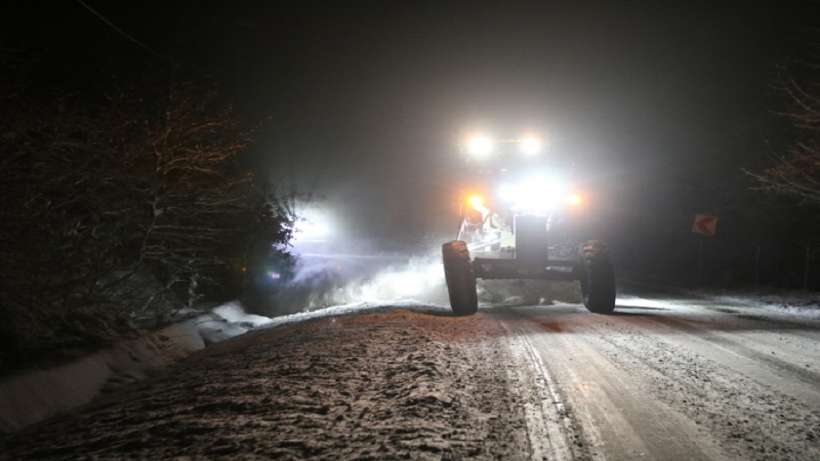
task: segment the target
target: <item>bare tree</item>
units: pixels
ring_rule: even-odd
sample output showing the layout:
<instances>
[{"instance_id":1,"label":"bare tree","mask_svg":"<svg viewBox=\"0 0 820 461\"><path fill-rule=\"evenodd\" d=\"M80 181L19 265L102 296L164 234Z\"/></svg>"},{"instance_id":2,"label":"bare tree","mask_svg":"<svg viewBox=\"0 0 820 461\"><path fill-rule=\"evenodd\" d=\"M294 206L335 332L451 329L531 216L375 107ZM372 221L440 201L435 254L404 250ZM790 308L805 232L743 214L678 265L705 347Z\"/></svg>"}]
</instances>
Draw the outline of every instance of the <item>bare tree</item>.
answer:
<instances>
[{"instance_id":1,"label":"bare tree","mask_svg":"<svg viewBox=\"0 0 820 461\"><path fill-rule=\"evenodd\" d=\"M803 85L793 78L787 78L780 87L787 99L789 109L782 113L796 131L796 139L785 152L774 156L774 165L760 172L746 172L757 181L757 188L764 191L795 196L809 203L820 204L820 90L818 82L812 79Z\"/></svg>"},{"instance_id":2,"label":"bare tree","mask_svg":"<svg viewBox=\"0 0 820 461\"><path fill-rule=\"evenodd\" d=\"M148 313L160 322L170 314L168 305L157 301L172 294L180 306L192 306L202 299L236 296L234 280L252 249L288 242L293 220L285 205L263 191L253 175L241 167L238 158L252 140L213 86L191 83L161 87L143 85L95 100L86 95L29 95L25 87L15 86L12 78L2 82L0 117L0 304L0 335L18 349L30 350L113 338L128 330L131 317ZM162 285L136 306L132 281L148 274Z\"/></svg>"}]
</instances>

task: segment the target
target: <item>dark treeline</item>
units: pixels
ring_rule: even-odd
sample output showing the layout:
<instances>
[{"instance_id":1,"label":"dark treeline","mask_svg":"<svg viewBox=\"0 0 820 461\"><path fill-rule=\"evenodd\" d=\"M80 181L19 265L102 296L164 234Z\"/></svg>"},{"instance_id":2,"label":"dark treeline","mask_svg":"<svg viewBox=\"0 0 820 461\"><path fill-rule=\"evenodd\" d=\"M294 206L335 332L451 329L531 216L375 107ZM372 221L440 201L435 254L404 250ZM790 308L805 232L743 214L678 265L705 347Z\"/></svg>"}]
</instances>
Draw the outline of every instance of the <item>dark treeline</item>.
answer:
<instances>
[{"instance_id":1,"label":"dark treeline","mask_svg":"<svg viewBox=\"0 0 820 461\"><path fill-rule=\"evenodd\" d=\"M722 153L684 177L668 172L646 180L645 190L653 193L652 208L659 212L656 220L646 220L646 215L614 230L624 269L632 276L649 278L676 285L721 288L735 288L755 286L794 289L820 290L820 133L820 80L817 66L796 58L784 66L767 90L772 96L766 128L758 133L747 132L747 151ZM694 217L698 212L719 216L716 236L710 237L691 233Z\"/></svg>"},{"instance_id":2,"label":"dark treeline","mask_svg":"<svg viewBox=\"0 0 820 461\"><path fill-rule=\"evenodd\" d=\"M293 219L287 202L272 197L238 159L251 143L250 135L213 84L206 81L174 81L165 76L121 81L109 79L78 90L44 82L35 58L21 53L3 52L0 86L0 306L0 370L18 366L57 350L92 347L133 332L135 328L158 325L169 320L178 309L236 297L242 289L248 268L266 258L289 258L281 249L289 242Z\"/></svg>"}]
</instances>

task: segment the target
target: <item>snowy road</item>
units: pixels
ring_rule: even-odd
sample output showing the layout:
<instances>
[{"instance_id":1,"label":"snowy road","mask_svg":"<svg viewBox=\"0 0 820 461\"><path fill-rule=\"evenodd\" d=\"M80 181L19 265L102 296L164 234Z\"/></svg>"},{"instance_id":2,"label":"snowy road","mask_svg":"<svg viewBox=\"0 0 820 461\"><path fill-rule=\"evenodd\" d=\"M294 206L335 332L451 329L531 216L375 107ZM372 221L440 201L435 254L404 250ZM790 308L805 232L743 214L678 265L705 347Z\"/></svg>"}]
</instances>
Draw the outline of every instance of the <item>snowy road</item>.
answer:
<instances>
[{"instance_id":1,"label":"snowy road","mask_svg":"<svg viewBox=\"0 0 820 461\"><path fill-rule=\"evenodd\" d=\"M815 322L780 316L738 306L720 306L700 300L631 299L619 301L618 315L606 317L590 315L579 306L519 307L490 310L486 313L526 338L537 351L539 357L587 445L586 455L603 459L820 459L820 326Z\"/></svg>"},{"instance_id":2,"label":"snowy road","mask_svg":"<svg viewBox=\"0 0 820 461\"><path fill-rule=\"evenodd\" d=\"M493 307L471 317L453 317L434 309L392 309L291 323L230 340L196 354L148 380L113 393L87 407L0 440L0 456L12 459L140 458L199 457L203 458L436 459L820 459L820 321L725 300L644 298L620 298L616 316L591 315L578 305Z\"/></svg>"}]
</instances>

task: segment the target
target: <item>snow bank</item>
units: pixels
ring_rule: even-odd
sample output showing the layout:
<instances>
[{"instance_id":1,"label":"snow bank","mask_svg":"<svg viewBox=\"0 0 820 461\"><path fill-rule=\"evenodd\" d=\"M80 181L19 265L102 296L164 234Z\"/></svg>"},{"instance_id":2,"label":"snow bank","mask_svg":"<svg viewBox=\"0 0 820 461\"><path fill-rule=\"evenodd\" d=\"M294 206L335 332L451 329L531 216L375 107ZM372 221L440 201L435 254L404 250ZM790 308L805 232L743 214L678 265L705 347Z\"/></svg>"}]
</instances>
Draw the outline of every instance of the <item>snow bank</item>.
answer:
<instances>
[{"instance_id":1,"label":"snow bank","mask_svg":"<svg viewBox=\"0 0 820 461\"><path fill-rule=\"evenodd\" d=\"M336 316L347 315L366 312L381 311L392 309L410 309L422 311L434 311L449 312L450 308L444 306L422 302L418 300L406 299L408 300L400 300L386 304L380 303L359 302L328 307L305 312L272 318L270 322L263 327L272 327L315 319Z\"/></svg>"},{"instance_id":2,"label":"snow bank","mask_svg":"<svg viewBox=\"0 0 820 461\"><path fill-rule=\"evenodd\" d=\"M365 276L352 278L344 284L333 288L327 293L320 293L309 301L306 308L311 309L334 306L338 307L360 303L391 305L399 303L422 303L437 304L447 302L447 295L442 264L439 256L424 256L426 257L411 258L403 263L390 265Z\"/></svg>"},{"instance_id":3,"label":"snow bank","mask_svg":"<svg viewBox=\"0 0 820 461\"><path fill-rule=\"evenodd\" d=\"M252 327L257 327L265 325L271 322L271 318L259 315L247 314L239 302L233 301L222 305L214 309L212 312L228 322L235 323Z\"/></svg>"},{"instance_id":4,"label":"snow bank","mask_svg":"<svg viewBox=\"0 0 820 461\"><path fill-rule=\"evenodd\" d=\"M617 299L617 306L628 307L666 309L673 307L689 307L696 308L700 307L725 308L749 314L798 317L802 320L820 320L820 297L817 293L801 292L764 293L744 292L720 293L701 291L689 292L689 296L676 295L668 297L651 297L624 295L619 295Z\"/></svg>"},{"instance_id":5,"label":"snow bank","mask_svg":"<svg viewBox=\"0 0 820 461\"><path fill-rule=\"evenodd\" d=\"M35 369L13 375L0 380L0 432L11 432L90 402L107 389L143 379L148 371L167 365L205 346L196 329L190 322L170 326L156 333L134 340L122 341L109 348L88 355L73 362L46 369Z\"/></svg>"},{"instance_id":6,"label":"snow bank","mask_svg":"<svg viewBox=\"0 0 820 461\"><path fill-rule=\"evenodd\" d=\"M165 366L211 344L243 334L251 329L271 324L272 320L266 317L245 313L238 301L216 307L212 312L179 322L138 339L121 341L109 348L92 353L69 363L45 369L28 370L0 380L0 432L11 432L89 402L108 389L143 379L150 370Z\"/></svg>"},{"instance_id":7,"label":"snow bank","mask_svg":"<svg viewBox=\"0 0 820 461\"><path fill-rule=\"evenodd\" d=\"M820 320L820 295L816 293L804 292L785 292L781 293L738 293L717 295L713 296L717 303L762 309L770 312L814 320Z\"/></svg>"},{"instance_id":8,"label":"snow bank","mask_svg":"<svg viewBox=\"0 0 820 461\"><path fill-rule=\"evenodd\" d=\"M427 304L411 298L388 303L364 302L345 304L274 318L246 313L238 300L218 306L211 311L169 326L160 331L135 340L122 341L110 348L90 354L73 362L46 369L29 370L0 380L0 432L12 432L89 402L108 389L143 379L150 370L165 366L209 345L244 334L251 330L299 322L318 318L394 308L410 308L418 310L450 310L446 307Z\"/></svg>"}]
</instances>

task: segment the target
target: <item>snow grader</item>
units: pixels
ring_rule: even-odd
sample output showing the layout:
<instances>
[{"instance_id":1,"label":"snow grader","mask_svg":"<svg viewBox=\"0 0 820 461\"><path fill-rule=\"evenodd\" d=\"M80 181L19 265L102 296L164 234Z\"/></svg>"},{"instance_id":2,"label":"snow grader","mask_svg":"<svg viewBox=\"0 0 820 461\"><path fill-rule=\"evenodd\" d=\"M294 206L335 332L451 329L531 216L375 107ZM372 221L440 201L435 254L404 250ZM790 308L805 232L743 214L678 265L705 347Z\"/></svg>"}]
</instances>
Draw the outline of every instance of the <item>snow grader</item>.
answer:
<instances>
[{"instance_id":1,"label":"snow grader","mask_svg":"<svg viewBox=\"0 0 820 461\"><path fill-rule=\"evenodd\" d=\"M443 263L451 307L456 315L472 315L478 310L477 279L535 279L579 282L584 306L593 313L610 314L614 311L616 286L613 267L604 244L599 240L588 239L583 224L587 198L572 186L556 168L551 168L544 158L545 142L539 137L531 135L497 141L485 135L471 135L462 146L471 175L468 188L460 194L460 222L456 239L442 245Z\"/></svg>"}]
</instances>

